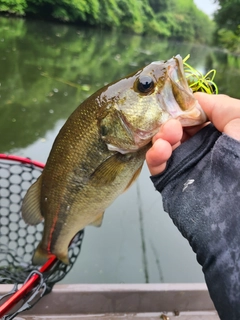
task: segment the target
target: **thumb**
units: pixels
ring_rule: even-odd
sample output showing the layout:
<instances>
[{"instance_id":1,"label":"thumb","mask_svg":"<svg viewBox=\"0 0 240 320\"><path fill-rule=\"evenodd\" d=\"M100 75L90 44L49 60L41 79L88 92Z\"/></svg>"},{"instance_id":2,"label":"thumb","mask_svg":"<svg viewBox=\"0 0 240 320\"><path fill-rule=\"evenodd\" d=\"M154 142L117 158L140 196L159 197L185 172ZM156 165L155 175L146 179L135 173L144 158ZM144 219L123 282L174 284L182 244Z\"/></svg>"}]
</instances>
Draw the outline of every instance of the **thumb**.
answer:
<instances>
[{"instance_id":1,"label":"thumb","mask_svg":"<svg viewBox=\"0 0 240 320\"><path fill-rule=\"evenodd\" d=\"M204 93L195 93L195 98L196 98L209 119L219 131L223 132L227 134L233 138L240 140L240 100L232 98L226 95L211 95Z\"/></svg>"}]
</instances>

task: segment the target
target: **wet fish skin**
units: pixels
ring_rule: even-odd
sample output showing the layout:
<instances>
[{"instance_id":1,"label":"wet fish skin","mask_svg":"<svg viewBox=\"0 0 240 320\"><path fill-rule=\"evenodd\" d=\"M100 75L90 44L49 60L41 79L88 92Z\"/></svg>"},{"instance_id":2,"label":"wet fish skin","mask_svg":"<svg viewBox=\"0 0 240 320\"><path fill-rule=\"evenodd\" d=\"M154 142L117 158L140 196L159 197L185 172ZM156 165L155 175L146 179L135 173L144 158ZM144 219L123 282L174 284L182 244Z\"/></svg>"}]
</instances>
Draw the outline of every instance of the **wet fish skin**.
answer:
<instances>
[{"instance_id":1,"label":"wet fish skin","mask_svg":"<svg viewBox=\"0 0 240 320\"><path fill-rule=\"evenodd\" d=\"M207 119L191 92L184 76L181 57L177 56L167 61L155 62L127 77L102 88L82 103L70 116L56 138L44 169L41 175L28 191L24 199L22 207L22 215L25 221L30 224L36 224L45 218L45 224L42 239L33 257L33 264L42 265L52 254L65 263L68 264L68 245L75 234L88 225L101 225L103 214L105 210L114 200L118 196L131 185L140 173L145 157L146 151L151 147L151 139L158 130L160 125L171 117L179 118L185 125L190 125L202 123Z\"/></svg>"}]
</instances>

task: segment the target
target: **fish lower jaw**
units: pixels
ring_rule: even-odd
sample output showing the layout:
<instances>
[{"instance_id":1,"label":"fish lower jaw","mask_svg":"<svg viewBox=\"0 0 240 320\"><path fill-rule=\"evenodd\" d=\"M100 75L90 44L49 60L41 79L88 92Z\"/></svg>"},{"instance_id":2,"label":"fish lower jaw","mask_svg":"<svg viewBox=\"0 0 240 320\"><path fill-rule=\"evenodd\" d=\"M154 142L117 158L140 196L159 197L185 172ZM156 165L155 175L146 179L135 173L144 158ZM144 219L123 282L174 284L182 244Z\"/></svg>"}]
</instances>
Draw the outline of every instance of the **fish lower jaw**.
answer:
<instances>
[{"instance_id":1,"label":"fish lower jaw","mask_svg":"<svg viewBox=\"0 0 240 320\"><path fill-rule=\"evenodd\" d=\"M207 121L207 117L205 113L199 104L197 100L193 100L192 104L187 107L186 110L181 109L181 108L175 99L172 99L170 104L169 105L171 106L163 115L161 120L162 124L172 118L180 121L183 127L190 126L198 125L203 123Z\"/></svg>"},{"instance_id":2,"label":"fish lower jaw","mask_svg":"<svg viewBox=\"0 0 240 320\"><path fill-rule=\"evenodd\" d=\"M197 102L196 103L193 109L181 113L177 118L181 123L183 127L189 126L193 126L202 124L206 122L207 121L207 117L205 113Z\"/></svg>"}]
</instances>

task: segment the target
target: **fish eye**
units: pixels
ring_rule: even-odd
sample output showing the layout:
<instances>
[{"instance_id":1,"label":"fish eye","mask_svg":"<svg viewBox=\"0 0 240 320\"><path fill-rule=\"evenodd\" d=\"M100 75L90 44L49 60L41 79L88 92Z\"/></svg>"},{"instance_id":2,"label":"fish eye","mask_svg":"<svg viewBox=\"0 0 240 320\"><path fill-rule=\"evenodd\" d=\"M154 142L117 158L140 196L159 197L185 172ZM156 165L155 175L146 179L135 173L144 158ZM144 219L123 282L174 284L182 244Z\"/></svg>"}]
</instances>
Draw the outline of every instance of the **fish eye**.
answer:
<instances>
[{"instance_id":1,"label":"fish eye","mask_svg":"<svg viewBox=\"0 0 240 320\"><path fill-rule=\"evenodd\" d=\"M138 78L137 87L138 91L142 93L149 93L153 90L154 86L154 82L152 78L153 77L147 76L141 76Z\"/></svg>"}]
</instances>

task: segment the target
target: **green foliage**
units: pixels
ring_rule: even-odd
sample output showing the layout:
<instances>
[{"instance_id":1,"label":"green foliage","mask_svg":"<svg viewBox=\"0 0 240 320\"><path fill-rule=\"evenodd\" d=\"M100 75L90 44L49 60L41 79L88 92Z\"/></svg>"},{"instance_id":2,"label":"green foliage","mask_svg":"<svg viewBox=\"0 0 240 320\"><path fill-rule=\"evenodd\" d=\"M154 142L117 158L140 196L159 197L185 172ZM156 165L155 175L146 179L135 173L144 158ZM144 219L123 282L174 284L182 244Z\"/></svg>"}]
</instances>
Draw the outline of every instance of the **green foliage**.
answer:
<instances>
[{"instance_id":1,"label":"green foliage","mask_svg":"<svg viewBox=\"0 0 240 320\"><path fill-rule=\"evenodd\" d=\"M97 24L104 24L109 27L113 26L118 27L120 26L120 17L122 13L115 0L107 0L105 1L99 2L99 9L97 21L96 20Z\"/></svg>"},{"instance_id":2,"label":"green foliage","mask_svg":"<svg viewBox=\"0 0 240 320\"><path fill-rule=\"evenodd\" d=\"M26 0L1 0L0 5L0 12L7 12L19 15L23 15L24 14L27 7L27 5Z\"/></svg>"},{"instance_id":3,"label":"green foliage","mask_svg":"<svg viewBox=\"0 0 240 320\"><path fill-rule=\"evenodd\" d=\"M231 30L223 28L221 28L217 33L218 39L218 43L223 47L228 49L232 52L237 53L235 54L240 54L240 35L235 32L234 32ZM240 30L240 26L239 24L239 28Z\"/></svg>"},{"instance_id":4,"label":"green foliage","mask_svg":"<svg viewBox=\"0 0 240 320\"><path fill-rule=\"evenodd\" d=\"M133 32L137 34L154 34L168 38L174 38L187 41L209 42L212 29L212 24L208 17L199 10L197 8L192 0L90 0L2 0L0 7L0 11L7 11L12 13L29 15L43 19L56 19L65 22L93 25L97 27L104 28L117 29L126 32Z\"/></svg>"},{"instance_id":5,"label":"green foliage","mask_svg":"<svg viewBox=\"0 0 240 320\"><path fill-rule=\"evenodd\" d=\"M53 18L65 22L85 21L89 20L89 24L98 18L99 6L99 0L90 0L92 1L84 0L61 0L57 1L51 0L26 0L27 3L26 14L30 14L37 17L49 19Z\"/></svg>"},{"instance_id":6,"label":"green foliage","mask_svg":"<svg viewBox=\"0 0 240 320\"><path fill-rule=\"evenodd\" d=\"M214 30L213 23L205 14L196 7L192 0L180 0L176 1L172 0L167 1L167 11L159 11L158 16L158 20L163 20L167 25L171 35L175 38L181 41L196 41L203 43L209 43L211 40L211 36Z\"/></svg>"},{"instance_id":7,"label":"green foliage","mask_svg":"<svg viewBox=\"0 0 240 320\"><path fill-rule=\"evenodd\" d=\"M240 14L240 0L218 0L219 8L216 13L215 12L214 18L217 24L223 28L225 28L234 31L234 32L238 30L238 27L240 22L239 18Z\"/></svg>"},{"instance_id":8,"label":"green foliage","mask_svg":"<svg viewBox=\"0 0 240 320\"><path fill-rule=\"evenodd\" d=\"M217 25L215 36L217 44L237 54L240 54L240 19L239 21L240 13L240 0L218 0L219 7L218 11L214 14L214 19Z\"/></svg>"}]
</instances>

